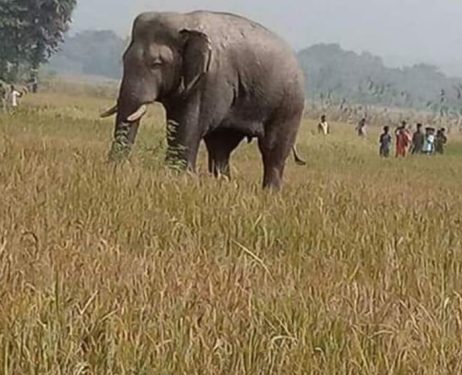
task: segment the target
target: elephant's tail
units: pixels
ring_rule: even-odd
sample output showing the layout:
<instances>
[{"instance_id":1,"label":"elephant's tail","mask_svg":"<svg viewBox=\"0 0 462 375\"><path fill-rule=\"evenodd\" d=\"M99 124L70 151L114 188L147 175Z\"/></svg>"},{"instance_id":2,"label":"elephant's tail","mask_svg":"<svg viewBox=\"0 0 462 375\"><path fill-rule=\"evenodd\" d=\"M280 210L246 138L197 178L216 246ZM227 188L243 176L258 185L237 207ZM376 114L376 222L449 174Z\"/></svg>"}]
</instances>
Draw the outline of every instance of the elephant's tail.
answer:
<instances>
[{"instance_id":1,"label":"elephant's tail","mask_svg":"<svg viewBox=\"0 0 462 375\"><path fill-rule=\"evenodd\" d=\"M295 144L292 148L293 153L296 164L302 166L306 165L306 161L303 160L298 153Z\"/></svg>"}]
</instances>

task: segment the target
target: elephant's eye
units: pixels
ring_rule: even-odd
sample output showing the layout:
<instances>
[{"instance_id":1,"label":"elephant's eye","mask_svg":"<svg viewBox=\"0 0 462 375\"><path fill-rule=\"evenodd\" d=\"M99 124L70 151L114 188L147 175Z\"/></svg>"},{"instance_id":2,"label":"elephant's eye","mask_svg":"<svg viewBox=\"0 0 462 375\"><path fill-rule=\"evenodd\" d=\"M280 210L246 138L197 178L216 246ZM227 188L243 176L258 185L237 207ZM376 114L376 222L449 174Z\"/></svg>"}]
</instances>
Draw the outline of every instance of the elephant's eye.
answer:
<instances>
[{"instance_id":1,"label":"elephant's eye","mask_svg":"<svg viewBox=\"0 0 462 375\"><path fill-rule=\"evenodd\" d=\"M155 69L159 67L163 64L162 60L160 58L156 58L151 61L150 65L152 69Z\"/></svg>"}]
</instances>

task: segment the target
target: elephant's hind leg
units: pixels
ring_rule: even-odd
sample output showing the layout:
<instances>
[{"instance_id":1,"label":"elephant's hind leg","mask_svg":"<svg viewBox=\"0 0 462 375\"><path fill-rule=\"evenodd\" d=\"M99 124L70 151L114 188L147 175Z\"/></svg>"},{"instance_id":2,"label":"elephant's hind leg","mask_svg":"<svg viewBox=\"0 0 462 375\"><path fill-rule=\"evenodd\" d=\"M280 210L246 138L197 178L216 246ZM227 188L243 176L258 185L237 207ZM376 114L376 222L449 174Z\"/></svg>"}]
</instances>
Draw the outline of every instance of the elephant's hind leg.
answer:
<instances>
[{"instance_id":1,"label":"elephant's hind leg","mask_svg":"<svg viewBox=\"0 0 462 375\"><path fill-rule=\"evenodd\" d=\"M291 152L295 142L296 136L300 123L300 114L281 121L272 121L266 128L265 135L259 139L259 148L261 153L264 168L263 185L264 189L270 189L279 190L282 186L283 177L286 161Z\"/></svg>"},{"instance_id":2,"label":"elephant's hind leg","mask_svg":"<svg viewBox=\"0 0 462 375\"><path fill-rule=\"evenodd\" d=\"M263 140L259 144L262 156L264 169L263 184L263 189L269 189L280 190L282 183L283 175L285 166L285 162L287 158L286 151L284 148L277 146L274 148L270 148L265 145Z\"/></svg>"},{"instance_id":3,"label":"elephant's hind leg","mask_svg":"<svg viewBox=\"0 0 462 375\"><path fill-rule=\"evenodd\" d=\"M205 136L204 140L207 148L209 159L209 172L216 177L223 175L231 179L230 164L230 158L231 154L237 147L244 137L244 134L232 130L224 129L222 130L217 130Z\"/></svg>"}]
</instances>

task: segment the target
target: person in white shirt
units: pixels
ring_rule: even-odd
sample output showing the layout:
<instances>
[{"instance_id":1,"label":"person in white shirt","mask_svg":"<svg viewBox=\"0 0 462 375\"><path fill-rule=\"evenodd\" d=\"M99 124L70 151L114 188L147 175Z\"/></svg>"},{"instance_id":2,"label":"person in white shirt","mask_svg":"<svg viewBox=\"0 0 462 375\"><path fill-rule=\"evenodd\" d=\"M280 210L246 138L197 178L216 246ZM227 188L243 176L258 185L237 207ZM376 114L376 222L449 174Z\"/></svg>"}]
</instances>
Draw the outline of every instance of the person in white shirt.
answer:
<instances>
[{"instance_id":1,"label":"person in white shirt","mask_svg":"<svg viewBox=\"0 0 462 375\"><path fill-rule=\"evenodd\" d=\"M15 89L14 85L11 85L11 87L9 99L9 103L12 108L14 108L18 107L18 98L22 97L22 94L18 91Z\"/></svg>"},{"instance_id":2,"label":"person in white shirt","mask_svg":"<svg viewBox=\"0 0 462 375\"><path fill-rule=\"evenodd\" d=\"M326 116L324 115L321 116L321 121L318 125L318 133L325 135L328 135L330 132L329 126L326 120Z\"/></svg>"},{"instance_id":3,"label":"person in white shirt","mask_svg":"<svg viewBox=\"0 0 462 375\"><path fill-rule=\"evenodd\" d=\"M367 131L367 125L366 118L362 118L358 124L356 128L357 132L359 137L366 137Z\"/></svg>"}]
</instances>

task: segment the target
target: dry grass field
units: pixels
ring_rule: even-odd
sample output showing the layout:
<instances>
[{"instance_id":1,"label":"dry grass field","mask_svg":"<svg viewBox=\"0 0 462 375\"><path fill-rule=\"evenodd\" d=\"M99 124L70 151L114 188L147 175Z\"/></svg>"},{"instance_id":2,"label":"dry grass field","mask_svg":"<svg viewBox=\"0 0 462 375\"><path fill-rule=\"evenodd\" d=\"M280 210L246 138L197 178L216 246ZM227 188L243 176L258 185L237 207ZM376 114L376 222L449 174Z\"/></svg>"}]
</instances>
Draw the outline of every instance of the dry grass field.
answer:
<instances>
[{"instance_id":1,"label":"dry grass field","mask_svg":"<svg viewBox=\"0 0 462 375\"><path fill-rule=\"evenodd\" d=\"M162 167L164 123L159 109L151 108L130 162L117 167L105 162L113 129L111 120L98 120L98 113L112 101L92 95L55 93L27 97L17 114L0 116L0 373L7 375L51 374L235 374L462 374L462 139L452 133L446 156L382 160L377 157L376 132L367 140L356 139L351 125L333 123L333 134L325 139L314 134L315 123L306 119L297 144L309 163L305 168L288 162L284 190L279 194L261 192L261 165L255 144L243 144L233 157L234 181L216 180L206 175L203 149L199 175L178 175Z\"/></svg>"}]
</instances>

